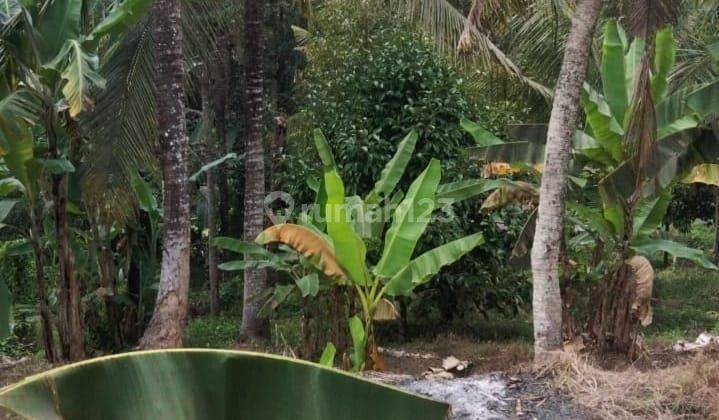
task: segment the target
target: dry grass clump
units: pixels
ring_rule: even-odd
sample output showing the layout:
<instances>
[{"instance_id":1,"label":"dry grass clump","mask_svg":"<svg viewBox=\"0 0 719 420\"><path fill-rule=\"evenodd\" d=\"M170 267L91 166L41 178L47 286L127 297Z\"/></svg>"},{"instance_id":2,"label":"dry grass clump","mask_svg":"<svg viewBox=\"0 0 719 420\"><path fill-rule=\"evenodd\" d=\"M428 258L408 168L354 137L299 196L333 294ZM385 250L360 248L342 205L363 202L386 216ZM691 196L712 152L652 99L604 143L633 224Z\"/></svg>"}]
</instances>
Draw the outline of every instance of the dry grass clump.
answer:
<instances>
[{"instance_id":1,"label":"dry grass clump","mask_svg":"<svg viewBox=\"0 0 719 420\"><path fill-rule=\"evenodd\" d=\"M557 387L570 395L575 401L603 419L626 419L645 418L668 419L719 419L719 362L700 354L692 359L667 368L642 371L632 367L622 371L602 370L592 365L584 358L572 353L563 353L549 365L544 368L542 372L552 374Z\"/></svg>"}]
</instances>

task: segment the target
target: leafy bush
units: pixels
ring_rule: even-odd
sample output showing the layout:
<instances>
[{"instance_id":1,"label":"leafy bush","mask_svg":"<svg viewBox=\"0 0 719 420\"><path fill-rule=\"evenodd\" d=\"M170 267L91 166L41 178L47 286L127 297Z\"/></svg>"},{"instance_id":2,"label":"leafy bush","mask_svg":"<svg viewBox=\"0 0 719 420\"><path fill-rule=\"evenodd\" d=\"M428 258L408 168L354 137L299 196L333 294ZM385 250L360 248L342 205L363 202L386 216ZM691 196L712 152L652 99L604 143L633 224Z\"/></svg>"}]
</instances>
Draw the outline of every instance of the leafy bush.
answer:
<instances>
[{"instance_id":1,"label":"leafy bush","mask_svg":"<svg viewBox=\"0 0 719 420\"><path fill-rule=\"evenodd\" d=\"M320 175L319 163L312 141L312 129L319 128L327 135L348 195L371 190L386 162L390 160L400 141L412 128L420 134L415 153L398 188L404 191L434 157L442 161L443 182L480 177L480 167L469 161L463 150L475 143L459 124L461 117L471 118L501 136L507 123L526 120L529 111L520 104L505 102L493 103L479 96L466 85L461 71L437 54L427 38L419 36L385 11L370 11L340 2L330 2L314 17L311 39L304 47L309 63L299 76L297 88L300 99L298 113L291 119L284 186L298 203L312 203L315 194L306 185L308 174ZM505 306L508 301L516 304L526 298L526 282L523 276L500 271L526 216L522 214L503 220L510 232L494 229L495 223L479 213L480 198L455 206L456 217L452 222L432 225L418 245L417 255L451 239L482 231L490 245L475 251L454 268L447 270L425 287L432 293L419 293L430 301L417 303L418 308L459 298L467 302L461 305L447 305L442 317L451 317L464 311ZM374 258L377 248L368 242L368 255Z\"/></svg>"},{"instance_id":2,"label":"leafy bush","mask_svg":"<svg viewBox=\"0 0 719 420\"><path fill-rule=\"evenodd\" d=\"M698 184L678 184L673 187L672 192L672 198L664 222L670 224L680 231L685 233L690 231L693 222L697 219L705 221L714 221L714 216L715 206L714 185Z\"/></svg>"}]
</instances>

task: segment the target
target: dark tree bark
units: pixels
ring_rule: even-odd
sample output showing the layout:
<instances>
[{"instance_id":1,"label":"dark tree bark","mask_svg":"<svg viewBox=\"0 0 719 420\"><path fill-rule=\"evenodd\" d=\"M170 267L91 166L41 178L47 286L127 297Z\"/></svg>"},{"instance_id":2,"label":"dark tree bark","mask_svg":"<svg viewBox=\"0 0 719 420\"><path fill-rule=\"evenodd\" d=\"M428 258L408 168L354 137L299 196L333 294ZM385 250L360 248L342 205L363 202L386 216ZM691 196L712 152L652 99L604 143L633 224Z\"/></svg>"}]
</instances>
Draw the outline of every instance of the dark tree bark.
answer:
<instances>
[{"instance_id":1,"label":"dark tree bark","mask_svg":"<svg viewBox=\"0 0 719 420\"><path fill-rule=\"evenodd\" d=\"M136 345L141 333L140 328L141 301L140 297L141 291L141 273L133 252L137 242L137 233L132 227L128 225L126 235L127 239L125 243L125 270L127 273L127 296L134 305L127 310L125 320L123 331L123 335L126 343Z\"/></svg>"},{"instance_id":2,"label":"dark tree bark","mask_svg":"<svg viewBox=\"0 0 719 420\"><path fill-rule=\"evenodd\" d=\"M37 217L32 203L29 203L30 211L30 240L33 247L35 258L36 281L37 281L42 340L45 357L48 362L53 363L61 361L56 349L53 335L52 324L52 317L50 309L47 286L47 280L45 276L46 256L41 241L42 233L39 225L37 221Z\"/></svg>"},{"instance_id":3,"label":"dark tree bark","mask_svg":"<svg viewBox=\"0 0 719 420\"><path fill-rule=\"evenodd\" d=\"M57 243L57 254L59 265L58 292L58 326L63 358L68 361L77 361L85 358L84 339L84 330L82 325L80 286L76 276L74 265L74 254L71 247L67 210L67 173L52 174L51 181L51 193L53 200L53 213L55 225L55 235ZM51 117L46 123L50 152L53 159L61 159L59 148L55 117Z\"/></svg>"},{"instance_id":4,"label":"dark tree bark","mask_svg":"<svg viewBox=\"0 0 719 420\"><path fill-rule=\"evenodd\" d=\"M162 154L164 230L160 282L153 316L140 342L140 348L169 348L182 346L188 308L188 301L190 270L190 215L188 189L188 139L185 132L182 36L180 19L181 9L180 0L156 0L152 8L154 45L157 65L156 82L156 94L158 113L158 129Z\"/></svg>"},{"instance_id":5,"label":"dark tree bark","mask_svg":"<svg viewBox=\"0 0 719 420\"><path fill-rule=\"evenodd\" d=\"M212 97L213 101L216 133L217 139L217 145L223 155L228 151L227 138L227 103L229 87L231 57L230 34L223 34L218 37L217 44L217 52L214 63L214 80ZM230 231L229 223L230 211L230 199L227 175L227 169L225 165L222 165L216 169L216 182L219 195L218 200L219 225L218 230L221 235L228 235Z\"/></svg>"},{"instance_id":6,"label":"dark tree bark","mask_svg":"<svg viewBox=\"0 0 719 420\"><path fill-rule=\"evenodd\" d=\"M219 275L217 266L216 248L212 245L217 233L215 186L215 169L209 169L206 173L206 195L208 242L207 260L209 283L210 307L210 313L215 316L220 315ZM205 161L210 162L217 158L216 147L212 127L210 111L211 106L210 93L209 72L205 72L205 74L201 81L201 92L202 114L203 134L205 142Z\"/></svg>"},{"instance_id":7,"label":"dark tree bark","mask_svg":"<svg viewBox=\"0 0 719 420\"><path fill-rule=\"evenodd\" d=\"M99 226L100 222L96 216L95 220L88 219L90 225L100 277L100 286L105 289L104 300L108 326L113 338L115 348L120 349L124 346L121 322L121 309L114 297L117 295L117 284L115 274L116 271L112 252L109 248L110 244L105 242L101 236Z\"/></svg>"},{"instance_id":8,"label":"dark tree bark","mask_svg":"<svg viewBox=\"0 0 719 420\"><path fill-rule=\"evenodd\" d=\"M264 228L263 202L265 194L265 151L263 118L264 108L263 85L264 81L263 72L264 43L263 22L264 0L247 0L245 4L245 52L247 56L246 87L247 113L247 133L245 149L244 225L243 230L245 240L252 241ZM267 322L258 316L262 304L257 297L265 289L267 282L267 274L265 269L249 269L244 271L244 290L242 324L240 334L240 341L264 341L268 334Z\"/></svg>"},{"instance_id":9,"label":"dark tree bark","mask_svg":"<svg viewBox=\"0 0 719 420\"><path fill-rule=\"evenodd\" d=\"M531 257L533 280L533 315L535 346L535 360L541 362L552 351L561 350L563 344L562 335L562 304L559 284L561 259L561 247L564 222L566 189L572 140L579 116L579 102L582 85L586 77L587 64L596 23L602 5L602 0L582 0L577 6L572 21L572 28L568 38L562 66L555 90L554 100L548 130L544 170L541 182L538 215Z\"/></svg>"}]
</instances>

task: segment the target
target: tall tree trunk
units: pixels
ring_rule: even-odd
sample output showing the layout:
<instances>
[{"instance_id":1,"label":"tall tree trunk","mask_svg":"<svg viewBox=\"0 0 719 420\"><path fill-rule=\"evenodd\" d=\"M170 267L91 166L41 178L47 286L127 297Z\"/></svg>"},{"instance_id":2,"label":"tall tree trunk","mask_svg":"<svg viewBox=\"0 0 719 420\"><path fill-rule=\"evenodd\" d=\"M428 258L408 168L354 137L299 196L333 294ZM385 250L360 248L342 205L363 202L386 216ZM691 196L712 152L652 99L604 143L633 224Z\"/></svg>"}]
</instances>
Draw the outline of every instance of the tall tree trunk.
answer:
<instances>
[{"instance_id":1,"label":"tall tree trunk","mask_svg":"<svg viewBox=\"0 0 719 420\"><path fill-rule=\"evenodd\" d=\"M133 251L137 242L137 233L129 224L126 228L125 260L124 269L127 274L127 295L133 305L127 309L123 331L123 335L127 344L136 345L141 333L140 327L142 310L142 303L140 298L141 290L141 273Z\"/></svg>"},{"instance_id":2,"label":"tall tree trunk","mask_svg":"<svg viewBox=\"0 0 719 420\"><path fill-rule=\"evenodd\" d=\"M157 65L156 88L158 115L158 129L162 154L164 230L163 237L163 249L159 289L152 318L140 342L141 348L168 348L181 347L187 318L190 270L190 215L188 189L188 139L185 132L182 37L180 20L181 8L179 0L156 0L152 7L154 45Z\"/></svg>"},{"instance_id":3,"label":"tall tree trunk","mask_svg":"<svg viewBox=\"0 0 719 420\"><path fill-rule=\"evenodd\" d=\"M208 246L207 259L209 283L210 305L210 311L212 315L216 316L220 314L219 277L216 258L216 249L213 243L217 232L215 186L215 169L210 169L206 171L206 200L207 214ZM206 150L205 159L208 162L212 161L217 158L217 154L212 127L210 111L211 104L210 95L209 72L206 71L201 84L202 120L203 132Z\"/></svg>"},{"instance_id":4,"label":"tall tree trunk","mask_svg":"<svg viewBox=\"0 0 719 420\"><path fill-rule=\"evenodd\" d=\"M37 219L33 203L29 203L30 211L30 237L35 256L35 264L36 278L38 290L38 296L42 338L44 352L47 361L51 363L59 362L61 359L57 353L52 327L52 317L50 309L47 286L47 281L45 274L46 256L42 246L41 231Z\"/></svg>"},{"instance_id":5,"label":"tall tree trunk","mask_svg":"<svg viewBox=\"0 0 719 420\"><path fill-rule=\"evenodd\" d=\"M74 255L71 247L67 213L67 173L52 174L51 185L51 193L53 200L53 211L55 226L55 235L57 243L57 253L59 264L58 295L58 326L63 358L68 361L77 361L85 358L84 339L84 331L82 323L80 288L74 268ZM61 159L59 148L55 117L51 117L46 122L47 132L51 155L53 159Z\"/></svg>"},{"instance_id":6,"label":"tall tree trunk","mask_svg":"<svg viewBox=\"0 0 719 420\"><path fill-rule=\"evenodd\" d=\"M223 155L228 152L227 137L227 103L229 87L230 67L231 59L230 34L223 34L218 37L217 44L217 53L214 61L214 71L213 100L217 141L218 147ZM228 235L230 230L229 223L230 202L227 175L227 169L225 165L220 165L216 171L217 178L216 182L219 195L218 200L219 222L218 230L221 235Z\"/></svg>"},{"instance_id":7,"label":"tall tree trunk","mask_svg":"<svg viewBox=\"0 0 719 420\"><path fill-rule=\"evenodd\" d=\"M100 221L96 213L94 217L88 219L93 240L100 279L100 286L105 290L104 299L108 327L111 333L114 343L115 349L121 349L124 344L121 323L121 310L115 298L117 294L117 285L115 275L116 270L113 259L113 254L110 248L110 244L105 242L101 236L99 227ZM94 212L95 209L88 209L88 213Z\"/></svg>"},{"instance_id":8,"label":"tall tree trunk","mask_svg":"<svg viewBox=\"0 0 719 420\"><path fill-rule=\"evenodd\" d=\"M571 146L579 114L579 100L582 86L586 76L586 69L596 23L601 7L601 0L582 0L577 6L572 21L572 27L567 42L563 63L556 86L553 105L548 130L544 170L541 182L538 216L531 258L533 278L533 314L535 346L535 361L541 362L549 352L562 349L562 307L559 280L561 249L559 245L562 241L564 222L566 189Z\"/></svg>"},{"instance_id":9,"label":"tall tree trunk","mask_svg":"<svg viewBox=\"0 0 719 420\"><path fill-rule=\"evenodd\" d=\"M265 193L265 153L263 119L263 82L263 58L264 44L262 22L265 0L246 0L245 5L245 51L247 55L246 89L247 109L247 124L248 134L246 138L245 153L244 224L243 231L245 240L253 240L264 228L263 202ZM240 340L264 341L268 334L267 322L259 317L259 312L262 305L257 296L266 288L267 276L265 269L249 269L244 271L244 287L242 325L240 333Z\"/></svg>"}]
</instances>

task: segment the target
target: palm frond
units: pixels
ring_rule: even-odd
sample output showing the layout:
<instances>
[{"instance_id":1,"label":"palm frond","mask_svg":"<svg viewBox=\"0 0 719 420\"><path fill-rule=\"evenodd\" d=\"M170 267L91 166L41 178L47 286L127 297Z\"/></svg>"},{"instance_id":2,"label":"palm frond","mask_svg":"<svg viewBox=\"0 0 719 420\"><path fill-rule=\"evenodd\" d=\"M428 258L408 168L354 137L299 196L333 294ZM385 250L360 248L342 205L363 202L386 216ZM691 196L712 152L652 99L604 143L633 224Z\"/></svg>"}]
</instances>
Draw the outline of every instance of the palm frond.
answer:
<instances>
[{"instance_id":1,"label":"palm frond","mask_svg":"<svg viewBox=\"0 0 719 420\"><path fill-rule=\"evenodd\" d=\"M456 58L457 50L464 32L468 36L461 43L468 48L459 48L467 53L470 49L474 52L463 59L463 64L470 67L477 66L485 70L498 70L517 80L547 97L551 96L551 91L539 82L525 75L520 69L490 38L486 33L478 29L484 7L495 5L496 0L475 0L469 19L447 0L391 0L390 3L397 15L411 22L432 38L440 53ZM513 0L510 4L521 0Z\"/></svg>"},{"instance_id":2,"label":"palm frond","mask_svg":"<svg viewBox=\"0 0 719 420\"><path fill-rule=\"evenodd\" d=\"M626 0L624 3L624 11L628 29L634 36L641 37L646 39L651 38L653 34L666 25L676 25L682 1L675 0Z\"/></svg>"},{"instance_id":3,"label":"palm frond","mask_svg":"<svg viewBox=\"0 0 719 420\"><path fill-rule=\"evenodd\" d=\"M157 171L156 150L156 111L154 82L155 72L151 20L149 16L131 30L108 60L102 65L101 72L107 81L106 89L100 92L94 111L80 122L88 141L88 154L92 158L85 163L83 173L85 199L95 207L102 209L104 214L121 220L130 214L134 205L134 196L131 181L138 170Z\"/></svg>"}]
</instances>

